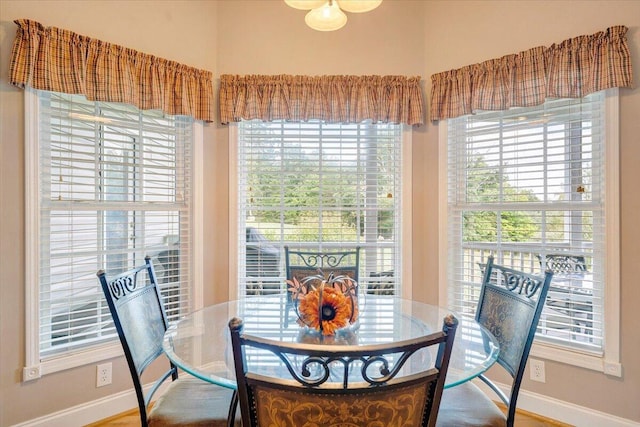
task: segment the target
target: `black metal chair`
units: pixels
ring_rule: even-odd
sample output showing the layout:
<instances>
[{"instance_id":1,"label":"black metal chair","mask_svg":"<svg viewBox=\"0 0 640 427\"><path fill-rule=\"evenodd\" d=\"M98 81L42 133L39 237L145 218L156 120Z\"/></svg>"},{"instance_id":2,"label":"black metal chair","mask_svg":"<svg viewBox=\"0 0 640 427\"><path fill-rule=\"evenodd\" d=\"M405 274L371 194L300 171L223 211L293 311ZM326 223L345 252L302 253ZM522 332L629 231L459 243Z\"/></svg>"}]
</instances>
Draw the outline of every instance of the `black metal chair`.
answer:
<instances>
[{"instance_id":1,"label":"black metal chair","mask_svg":"<svg viewBox=\"0 0 640 427\"><path fill-rule=\"evenodd\" d=\"M512 427L514 423L517 400L526 365L541 313L553 275L552 271L546 271L543 277L525 273L493 263L494 259L490 256L487 262L475 317L477 321L490 331L499 342L500 350L497 362L512 378L511 388L508 396L483 374L478 377L490 387L507 407L506 416L499 408L480 388L471 382L449 388L444 391L437 425L442 427L489 426Z\"/></svg>"},{"instance_id":2,"label":"black metal chair","mask_svg":"<svg viewBox=\"0 0 640 427\"><path fill-rule=\"evenodd\" d=\"M303 251L291 250L289 246L285 246L285 258L286 278L291 281L296 280L301 283L308 277L317 275L321 272L326 277L332 273L334 277L341 276L346 276L359 284L360 247L356 247L352 250L318 252L320 251ZM295 302L291 297L291 293L288 292L286 316L285 317L285 326L287 326L289 321L289 313L294 307ZM320 285L314 279L304 284L307 286L315 286Z\"/></svg>"},{"instance_id":3,"label":"black metal chair","mask_svg":"<svg viewBox=\"0 0 640 427\"><path fill-rule=\"evenodd\" d=\"M556 274L587 273L587 266L585 258L583 255L560 254L548 254L544 256L537 254L536 256L543 270L549 270Z\"/></svg>"},{"instance_id":4,"label":"black metal chair","mask_svg":"<svg viewBox=\"0 0 640 427\"><path fill-rule=\"evenodd\" d=\"M104 270L99 270L97 274L114 321L129 367L137 398L142 427L173 426L217 426L240 425L240 421L234 419L237 403L235 391L214 385L193 377L178 378L178 369L169 361L169 369L155 381L150 389L145 393L141 377L146 368L163 354L162 343L168 324L151 259L147 256L143 265L108 279ZM169 377L172 381L164 393L151 405L154 394Z\"/></svg>"},{"instance_id":5,"label":"black metal chair","mask_svg":"<svg viewBox=\"0 0 640 427\"><path fill-rule=\"evenodd\" d=\"M371 272L369 275L369 283L367 287L367 294L376 295L394 295L395 291L394 270L387 270L389 271L375 272Z\"/></svg>"},{"instance_id":6,"label":"black metal chair","mask_svg":"<svg viewBox=\"0 0 640 427\"><path fill-rule=\"evenodd\" d=\"M243 334L242 319L232 318L229 323L243 427L267 426L296 427L305 425L328 426L434 426L437 415L458 321L452 314L444 319L442 330L420 338L401 342L366 346L306 344L291 342L275 342L264 338ZM252 371L251 366L255 363L265 363L274 363L273 375L266 376ZM416 374L401 376L402 368L411 365L420 369Z\"/></svg>"},{"instance_id":7,"label":"black metal chair","mask_svg":"<svg viewBox=\"0 0 640 427\"><path fill-rule=\"evenodd\" d=\"M546 328L555 329L570 329L573 336L584 331L584 335L591 335L593 327L593 305L591 301L584 301L589 300L590 294L573 288L572 284L583 280L588 271L585 255L577 255L562 253L554 253L543 255L537 255L541 268L552 271L554 276L547 299L547 309L542 316ZM574 300L576 295L581 297L579 302Z\"/></svg>"}]
</instances>

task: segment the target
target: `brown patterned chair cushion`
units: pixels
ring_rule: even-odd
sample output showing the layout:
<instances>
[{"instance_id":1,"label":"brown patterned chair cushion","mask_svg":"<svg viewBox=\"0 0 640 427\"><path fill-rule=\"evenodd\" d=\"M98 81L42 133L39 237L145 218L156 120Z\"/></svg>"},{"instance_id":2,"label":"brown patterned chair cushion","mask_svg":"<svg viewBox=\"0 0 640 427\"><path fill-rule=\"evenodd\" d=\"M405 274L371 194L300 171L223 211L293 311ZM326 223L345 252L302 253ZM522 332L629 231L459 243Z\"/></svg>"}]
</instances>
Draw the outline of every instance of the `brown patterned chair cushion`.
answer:
<instances>
[{"instance_id":1,"label":"brown patterned chair cushion","mask_svg":"<svg viewBox=\"0 0 640 427\"><path fill-rule=\"evenodd\" d=\"M260 427L349 427L353 426L364 427L416 427L422 425L421 415L427 402L427 393L424 386L418 386L396 391L392 393L385 392L383 386L378 393L330 395L299 393L261 387L255 390L257 401L256 409Z\"/></svg>"}]
</instances>

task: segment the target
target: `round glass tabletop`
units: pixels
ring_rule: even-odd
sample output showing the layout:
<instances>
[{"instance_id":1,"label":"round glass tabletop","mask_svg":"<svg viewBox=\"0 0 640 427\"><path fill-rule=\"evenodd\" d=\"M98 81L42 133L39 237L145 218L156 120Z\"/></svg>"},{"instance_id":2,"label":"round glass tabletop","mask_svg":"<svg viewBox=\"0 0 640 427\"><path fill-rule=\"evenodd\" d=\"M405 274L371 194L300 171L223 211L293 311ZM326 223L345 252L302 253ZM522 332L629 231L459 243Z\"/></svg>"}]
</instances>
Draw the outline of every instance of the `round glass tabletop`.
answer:
<instances>
[{"instance_id":1,"label":"round glass tabletop","mask_svg":"<svg viewBox=\"0 0 640 427\"><path fill-rule=\"evenodd\" d=\"M365 345L388 342L397 342L426 335L442 329L443 319L452 311L437 306L385 296L366 295L364 299L360 298L360 314L357 323L340 331L334 336L323 337L298 324L295 309L287 301L286 294L251 297L245 299L212 305L192 313L172 324L165 334L163 348L168 356L179 368L203 380L230 388L236 388L228 324L231 317L239 317L243 320L245 333L277 341L320 343L326 345ZM450 387L472 379L487 370L497 359L499 350L497 340L473 319L463 317L453 313L459 321L445 386ZM435 356L425 358L426 362L434 360ZM269 369L269 362L264 361L265 369Z\"/></svg>"}]
</instances>

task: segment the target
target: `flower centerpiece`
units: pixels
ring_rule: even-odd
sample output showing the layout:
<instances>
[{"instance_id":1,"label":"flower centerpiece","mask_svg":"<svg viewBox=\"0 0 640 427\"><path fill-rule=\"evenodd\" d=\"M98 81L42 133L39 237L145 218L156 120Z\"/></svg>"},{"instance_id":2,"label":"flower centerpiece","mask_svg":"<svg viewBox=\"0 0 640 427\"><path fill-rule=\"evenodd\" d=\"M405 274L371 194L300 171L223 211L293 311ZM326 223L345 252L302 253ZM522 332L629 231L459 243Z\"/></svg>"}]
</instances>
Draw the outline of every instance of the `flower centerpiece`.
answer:
<instances>
[{"instance_id":1,"label":"flower centerpiece","mask_svg":"<svg viewBox=\"0 0 640 427\"><path fill-rule=\"evenodd\" d=\"M334 276L332 272L326 278L320 270L319 274L306 277L299 282L295 277L291 280L287 280L288 289L295 304L299 324L313 329L319 332L324 336L333 336L339 330L355 323L358 318L358 286L354 280L346 276Z\"/></svg>"}]
</instances>

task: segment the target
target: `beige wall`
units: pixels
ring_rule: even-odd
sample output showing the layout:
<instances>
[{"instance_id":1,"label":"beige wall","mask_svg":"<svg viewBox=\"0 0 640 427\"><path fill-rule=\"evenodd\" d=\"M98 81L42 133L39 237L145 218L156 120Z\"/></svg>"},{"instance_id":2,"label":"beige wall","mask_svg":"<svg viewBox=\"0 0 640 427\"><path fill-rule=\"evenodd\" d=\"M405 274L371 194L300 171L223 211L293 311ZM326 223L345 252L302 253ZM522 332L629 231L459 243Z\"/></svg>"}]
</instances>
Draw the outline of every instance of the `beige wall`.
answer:
<instances>
[{"instance_id":1,"label":"beige wall","mask_svg":"<svg viewBox=\"0 0 640 427\"><path fill-rule=\"evenodd\" d=\"M427 75L538 46L547 46L581 34L591 34L617 24L629 26L629 37L636 87L640 80L640 1L496 1L451 1L430 3L425 17L426 37L427 43L425 69ZM637 284L640 229L637 219L640 195L634 188L640 181L638 162L640 158L640 89L621 89L620 94L620 130L621 270L621 348L623 371L623 378L608 377L601 373L546 361L546 384L540 384L525 379L523 387L528 390L597 410L640 422L640 367L638 356L640 350L639 315L640 288ZM436 134L431 128L425 146L417 148L431 150L436 144ZM429 168L414 168L416 175L422 170L437 169L436 164L429 158ZM414 278L426 273L418 263L414 269ZM414 204L426 203L424 199L416 195ZM419 182L425 178L414 176Z\"/></svg>"},{"instance_id":2,"label":"beige wall","mask_svg":"<svg viewBox=\"0 0 640 427\"><path fill-rule=\"evenodd\" d=\"M64 28L81 34L133 48L144 52L215 72L216 68L216 2L193 1L1 1L0 6L0 239L0 426L5 427L132 388L128 368L123 357L113 361L113 385L95 388L95 364L50 375L28 383L20 383L22 367L25 363L24 288L24 163L23 91L8 85L9 56L16 29L14 19L29 18L48 26ZM206 149L205 153L211 164L216 157L213 126L205 127ZM208 182L214 182L211 170L205 174ZM137 405L134 398L131 402L132 409Z\"/></svg>"},{"instance_id":3,"label":"beige wall","mask_svg":"<svg viewBox=\"0 0 640 427\"><path fill-rule=\"evenodd\" d=\"M638 83L640 50L640 2L634 1L408 1L386 0L378 10L362 15L350 15L347 26L334 33L318 33L303 25L303 12L289 8L279 1L98 1L0 1L0 250L0 426L11 425L127 389L131 385L123 359L114 362L114 385L95 389L93 365L54 374L30 383L20 383L20 374L24 361L24 260L23 93L7 84L9 51L15 32L14 18L28 18L212 71L217 79L220 74L388 74L421 75L428 94L431 74L542 45L549 45L577 35L588 34L619 24L628 26L632 55L637 69L634 76ZM640 300L640 288L635 282L640 275L634 256L639 253L640 227L634 215L640 208L640 195L634 188L640 177L636 164L640 157L639 132L640 90L621 90L621 194L622 358L624 377L613 379L602 374L547 361L547 383L524 382L524 389L640 422L640 369L637 359L640 350L639 311L634 304ZM437 302L438 230L438 156L437 125L428 124L414 129L413 167L414 267L414 297L429 302ZM205 261L205 304L226 299L227 288L211 286L213 276L219 284L227 282L228 206L228 158L227 127L214 124L205 127L204 239Z\"/></svg>"}]
</instances>

